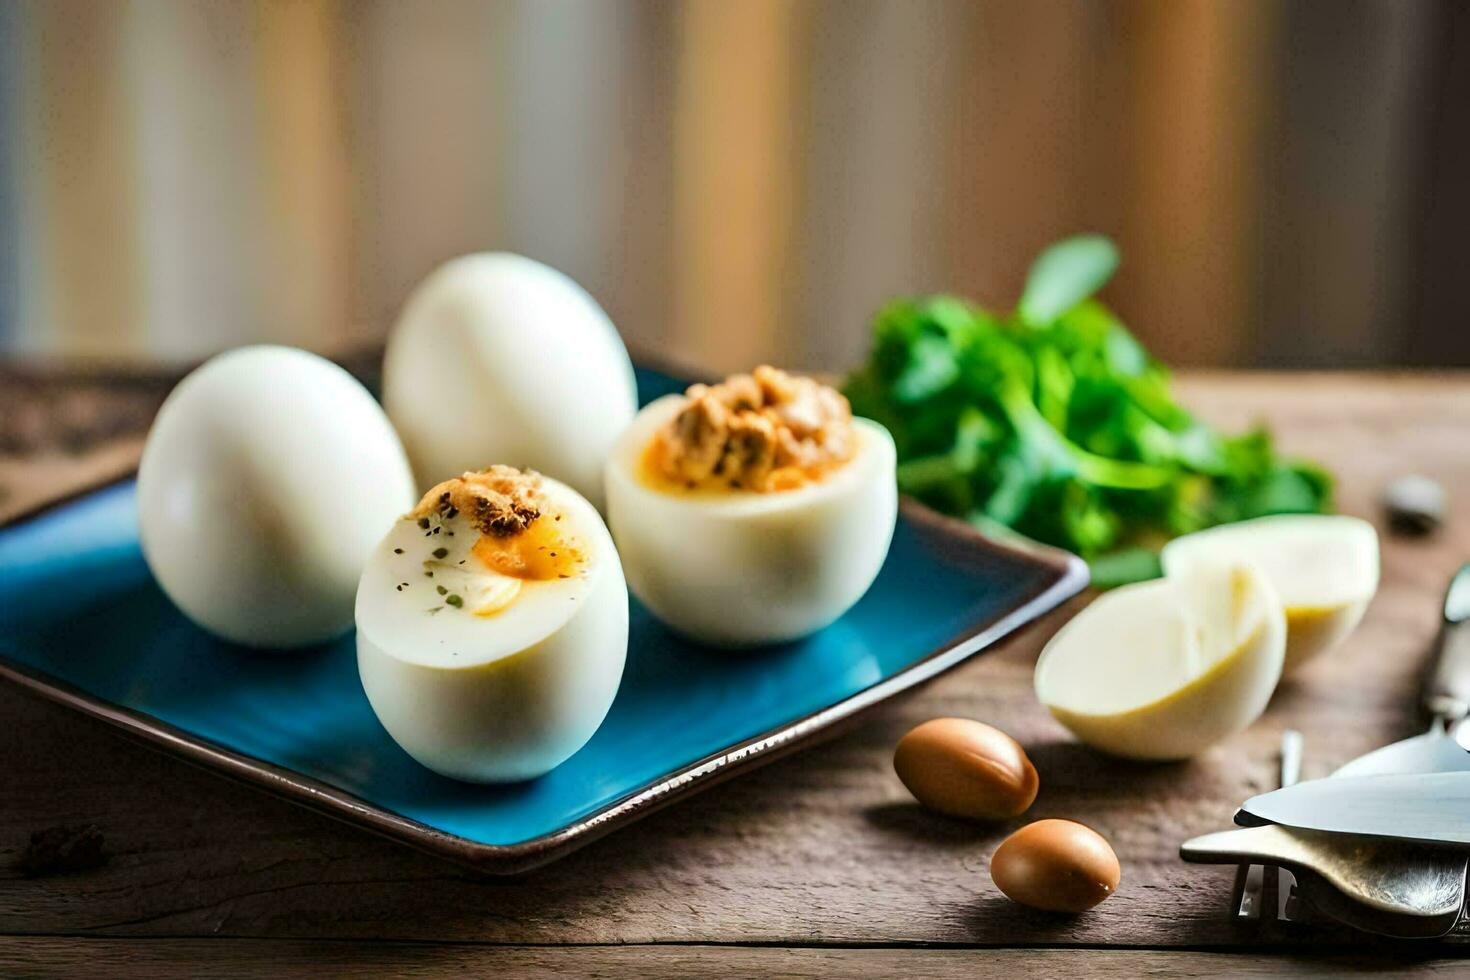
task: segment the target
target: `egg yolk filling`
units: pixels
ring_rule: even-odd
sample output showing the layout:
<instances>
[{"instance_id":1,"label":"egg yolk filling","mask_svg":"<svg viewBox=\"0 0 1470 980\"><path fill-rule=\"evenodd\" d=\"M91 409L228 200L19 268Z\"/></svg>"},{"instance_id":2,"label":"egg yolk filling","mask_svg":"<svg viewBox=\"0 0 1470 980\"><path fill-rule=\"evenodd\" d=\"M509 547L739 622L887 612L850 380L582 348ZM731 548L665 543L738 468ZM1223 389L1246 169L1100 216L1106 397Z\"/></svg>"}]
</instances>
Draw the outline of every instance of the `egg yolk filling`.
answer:
<instances>
[{"instance_id":1,"label":"egg yolk filling","mask_svg":"<svg viewBox=\"0 0 1470 980\"><path fill-rule=\"evenodd\" d=\"M660 429L645 452L642 468L653 481L671 488L739 490L767 493L796 489L818 481L851 458L855 443L850 406L845 396L831 387L763 365L750 374L733 375L717 385L694 384L685 392L686 404L670 422Z\"/></svg>"},{"instance_id":2,"label":"egg yolk filling","mask_svg":"<svg viewBox=\"0 0 1470 980\"><path fill-rule=\"evenodd\" d=\"M433 590L441 602L429 611L464 610L479 616L491 616L510 606L530 583L567 579L583 573L587 562L584 550L563 525L563 515L551 508L544 494L539 473L495 465L487 470L465 474L432 487L406 519L416 521L429 548L423 561L424 577L433 580ZM478 532L467 550L450 541L457 533Z\"/></svg>"}]
</instances>

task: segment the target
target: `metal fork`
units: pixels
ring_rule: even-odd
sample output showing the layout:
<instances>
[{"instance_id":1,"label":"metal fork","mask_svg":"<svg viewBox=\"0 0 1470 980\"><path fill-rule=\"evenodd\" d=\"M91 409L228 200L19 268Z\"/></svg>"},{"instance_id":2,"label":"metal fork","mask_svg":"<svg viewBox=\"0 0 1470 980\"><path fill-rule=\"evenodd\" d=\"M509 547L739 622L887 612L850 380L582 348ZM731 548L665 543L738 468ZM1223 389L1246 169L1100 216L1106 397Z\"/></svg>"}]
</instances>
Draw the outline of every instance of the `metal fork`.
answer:
<instances>
[{"instance_id":1,"label":"metal fork","mask_svg":"<svg viewBox=\"0 0 1470 980\"><path fill-rule=\"evenodd\" d=\"M1296 880L1290 871L1270 866L1251 864L1239 866L1234 884L1236 919L1259 920L1268 875L1274 878L1277 904L1274 918L1288 920L1294 917L1296 901ZM1283 732L1281 741L1279 783L1283 787L1292 785L1300 780L1303 746L1303 737L1299 731L1288 729Z\"/></svg>"},{"instance_id":2,"label":"metal fork","mask_svg":"<svg viewBox=\"0 0 1470 980\"><path fill-rule=\"evenodd\" d=\"M1464 902L1453 926L1445 933L1442 919L1433 923L1410 917L1408 923L1401 917L1387 922L1364 917L1363 909L1355 905L1333 905L1337 895L1332 885L1311 874L1301 881L1289 870L1273 865L1242 864L1238 866L1233 907L1237 920L1259 920L1272 884L1276 890L1272 917L1278 921L1291 923L1337 921L1372 932L1402 937L1418 937L1462 944L1470 942L1470 892ZM1287 730L1281 738L1280 781L1283 786L1293 785L1300 777L1303 741L1299 732ZM1417 930L1422 926L1424 931L1404 931L1407 924Z\"/></svg>"}]
</instances>

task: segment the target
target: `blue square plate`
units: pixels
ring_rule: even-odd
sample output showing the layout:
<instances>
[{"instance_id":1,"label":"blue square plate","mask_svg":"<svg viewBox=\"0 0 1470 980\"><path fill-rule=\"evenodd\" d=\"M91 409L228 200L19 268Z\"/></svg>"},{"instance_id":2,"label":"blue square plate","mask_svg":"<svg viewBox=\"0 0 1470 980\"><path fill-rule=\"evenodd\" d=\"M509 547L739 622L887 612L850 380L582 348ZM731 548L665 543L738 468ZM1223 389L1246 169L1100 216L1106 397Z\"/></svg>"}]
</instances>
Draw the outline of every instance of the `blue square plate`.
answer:
<instances>
[{"instance_id":1,"label":"blue square plate","mask_svg":"<svg viewBox=\"0 0 1470 980\"><path fill-rule=\"evenodd\" d=\"M905 500L890 554L872 590L840 621L808 640L754 652L723 653L700 648L670 634L633 601L626 674L609 716L587 746L551 774L527 783L492 788L458 783L421 768L396 746L375 719L358 681L353 637L303 652L272 655L227 645L200 631L174 608L153 581L139 550L134 483L129 479L0 529L0 675L161 747L334 816L494 873L517 872L551 860L667 803L792 750L824 729L957 664L1078 592L1088 580L1083 562L1063 552L994 541ZM640 392L645 401L684 386L669 375L639 371Z\"/></svg>"}]
</instances>

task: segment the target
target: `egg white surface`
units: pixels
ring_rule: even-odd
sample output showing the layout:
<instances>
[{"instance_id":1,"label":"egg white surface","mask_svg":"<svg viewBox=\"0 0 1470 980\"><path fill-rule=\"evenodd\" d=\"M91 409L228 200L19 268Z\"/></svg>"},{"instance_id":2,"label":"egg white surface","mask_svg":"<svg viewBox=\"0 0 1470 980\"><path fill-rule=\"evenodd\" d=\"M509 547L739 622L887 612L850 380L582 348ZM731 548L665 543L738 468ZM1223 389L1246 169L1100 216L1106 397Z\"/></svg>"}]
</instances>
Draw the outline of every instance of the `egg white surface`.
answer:
<instances>
[{"instance_id":1,"label":"egg white surface","mask_svg":"<svg viewBox=\"0 0 1470 980\"><path fill-rule=\"evenodd\" d=\"M1280 678L1285 660L1287 625L1283 607L1268 577L1252 564L1211 561L1200 563L1167 578L1131 584L1104 593L1063 626L1046 645L1035 664L1034 686L1039 700L1078 738L1096 748L1125 758L1164 760L1188 758L1249 726L1263 713Z\"/></svg>"},{"instance_id":2,"label":"egg white surface","mask_svg":"<svg viewBox=\"0 0 1470 980\"><path fill-rule=\"evenodd\" d=\"M163 590L192 621L226 640L257 647L293 647L327 641L351 627L356 582L383 526L414 504L415 486L405 453L385 415L367 391L342 368L306 351L274 346L253 346L219 355L191 373L169 394L150 431L139 467L137 493L141 545L146 561Z\"/></svg>"},{"instance_id":3,"label":"egg white surface","mask_svg":"<svg viewBox=\"0 0 1470 980\"><path fill-rule=\"evenodd\" d=\"M1172 578L1206 562L1235 561L1252 563L1267 576L1286 608L1287 628L1286 671L1293 671L1341 643L1357 627L1378 587L1380 562L1377 532L1368 521L1345 515L1300 514L1266 516L1206 529L1169 541L1160 555L1164 573Z\"/></svg>"},{"instance_id":4,"label":"egg white surface","mask_svg":"<svg viewBox=\"0 0 1470 980\"><path fill-rule=\"evenodd\" d=\"M647 406L620 438L607 464L606 481L609 522L632 592L671 628L703 643L736 647L793 640L829 625L866 593L886 558L897 517L896 454L892 437L881 425L862 418L853 418L857 449L854 457L810 486L772 493L703 491L686 494L650 486L640 475L643 456L654 435L687 404L684 395L669 395Z\"/></svg>"},{"instance_id":5,"label":"egg white surface","mask_svg":"<svg viewBox=\"0 0 1470 980\"><path fill-rule=\"evenodd\" d=\"M472 782L510 782L541 776L577 752L600 726L618 690L626 659L628 624L627 588L612 540L592 505L558 482L543 478L543 493L584 555L583 572L566 579L526 582L508 606L488 616L477 616L468 602L463 608L448 607L436 587L449 580L461 595L468 579L503 579L468 554L479 534L461 517L444 523L456 535L427 535L411 517L397 520L377 548L364 571L357 595L358 665L364 689L380 721L399 745L420 763L443 775ZM465 569L458 578L446 578L446 569ZM431 555L438 546L449 552L440 560ZM431 562L434 578L425 575L425 561Z\"/></svg>"},{"instance_id":6,"label":"egg white surface","mask_svg":"<svg viewBox=\"0 0 1470 980\"><path fill-rule=\"evenodd\" d=\"M631 363L615 327L595 300L567 275L531 259L505 252L462 256L441 266L414 291L389 339L384 366L384 403L408 450L421 490L463 472L499 462L536 470L568 484L601 508L602 468L613 442L637 411L636 387Z\"/></svg>"}]
</instances>

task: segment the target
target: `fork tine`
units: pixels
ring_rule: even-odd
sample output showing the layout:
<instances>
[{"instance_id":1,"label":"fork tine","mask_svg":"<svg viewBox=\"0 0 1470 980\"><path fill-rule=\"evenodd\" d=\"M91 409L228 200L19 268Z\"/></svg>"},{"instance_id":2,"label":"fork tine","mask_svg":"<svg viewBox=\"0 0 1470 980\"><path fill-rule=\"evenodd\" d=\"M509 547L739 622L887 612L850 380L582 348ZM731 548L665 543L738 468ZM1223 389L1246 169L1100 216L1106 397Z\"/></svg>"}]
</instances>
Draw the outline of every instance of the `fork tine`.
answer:
<instances>
[{"instance_id":1,"label":"fork tine","mask_svg":"<svg viewBox=\"0 0 1470 980\"><path fill-rule=\"evenodd\" d=\"M1238 919L1257 920L1261 915L1261 898L1264 881L1264 866L1253 864L1238 865L1233 893L1232 906L1236 909L1235 914Z\"/></svg>"},{"instance_id":2,"label":"fork tine","mask_svg":"<svg viewBox=\"0 0 1470 980\"><path fill-rule=\"evenodd\" d=\"M1288 901L1294 892L1295 880L1290 874L1279 869L1250 864L1239 866L1232 891L1232 906L1238 919L1260 920L1263 900L1268 891L1274 892L1276 901L1273 915L1277 919L1287 919ZM1292 785L1300 779L1303 739L1299 731L1287 728L1282 734L1279 762L1279 784L1283 787ZM1268 889L1268 884L1276 886Z\"/></svg>"}]
</instances>

